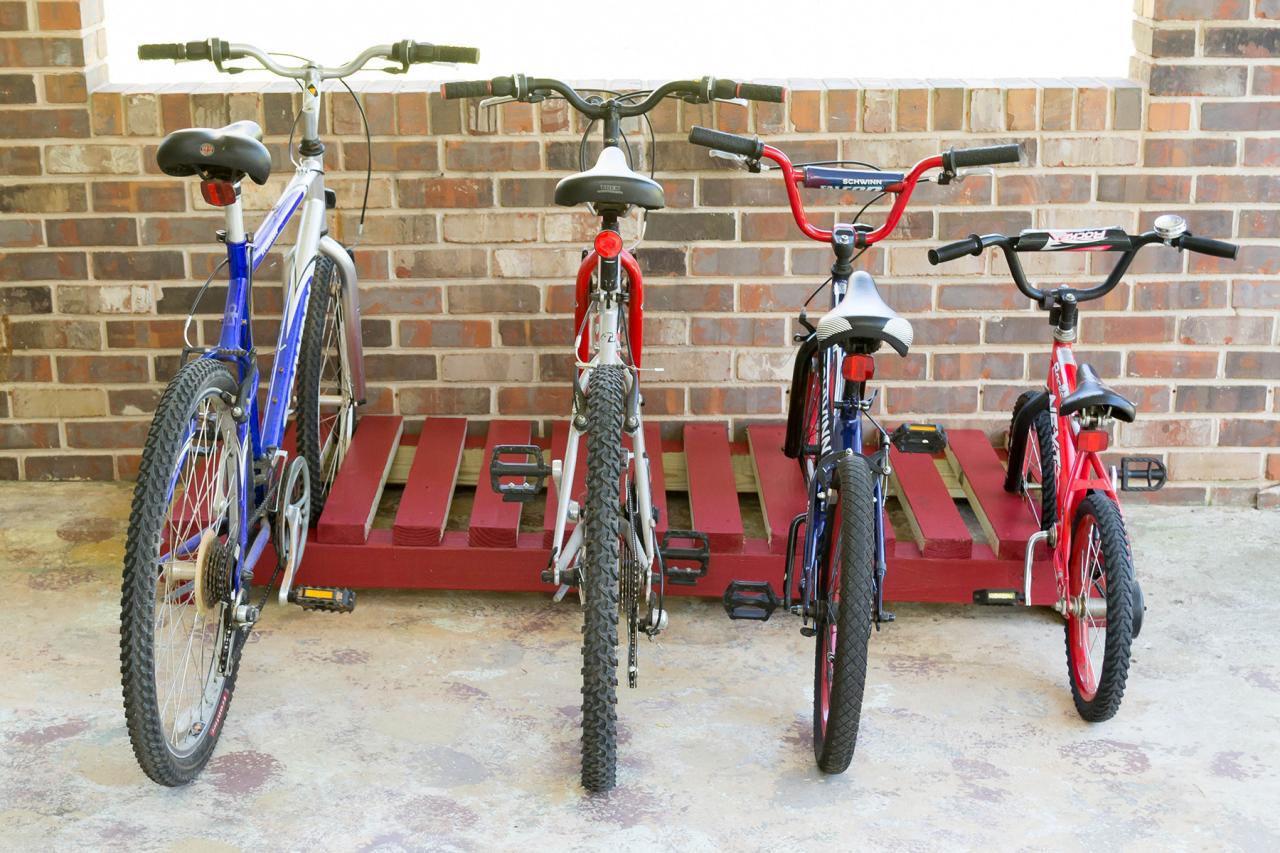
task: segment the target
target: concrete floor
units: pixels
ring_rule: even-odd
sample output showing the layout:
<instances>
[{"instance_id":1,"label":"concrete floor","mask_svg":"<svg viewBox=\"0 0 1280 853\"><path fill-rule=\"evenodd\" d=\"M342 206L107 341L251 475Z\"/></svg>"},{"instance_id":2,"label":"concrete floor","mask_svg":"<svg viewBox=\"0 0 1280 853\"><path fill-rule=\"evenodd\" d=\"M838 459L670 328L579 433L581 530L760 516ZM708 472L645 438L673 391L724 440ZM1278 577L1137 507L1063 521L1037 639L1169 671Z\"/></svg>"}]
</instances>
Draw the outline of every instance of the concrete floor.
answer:
<instances>
[{"instance_id":1,"label":"concrete floor","mask_svg":"<svg viewBox=\"0 0 1280 853\"><path fill-rule=\"evenodd\" d=\"M356 614L340 617L271 608L251 644L219 749L200 781L180 791L155 787L137 769L125 734L118 679L118 574L129 489L113 484L0 484L0 596L5 612L0 685L0 844L4 849L212 849L535 850L635 847L692 850L937 848L1276 849L1280 842L1280 665L1277 648L1280 524L1275 513L1150 507L1131 512L1137 558L1150 608L1120 716L1092 726L1075 716L1066 684L1062 628L1049 613L947 606L898 606L899 622L875 637L862 737L850 772L834 779L816 773L810 745L811 645L785 617L763 625L729 623L716 603L678 601L663 641L643 648L641 688L621 694L621 786L609 796L586 797L577 785L579 618L575 609L534 595L363 593Z\"/></svg>"}]
</instances>

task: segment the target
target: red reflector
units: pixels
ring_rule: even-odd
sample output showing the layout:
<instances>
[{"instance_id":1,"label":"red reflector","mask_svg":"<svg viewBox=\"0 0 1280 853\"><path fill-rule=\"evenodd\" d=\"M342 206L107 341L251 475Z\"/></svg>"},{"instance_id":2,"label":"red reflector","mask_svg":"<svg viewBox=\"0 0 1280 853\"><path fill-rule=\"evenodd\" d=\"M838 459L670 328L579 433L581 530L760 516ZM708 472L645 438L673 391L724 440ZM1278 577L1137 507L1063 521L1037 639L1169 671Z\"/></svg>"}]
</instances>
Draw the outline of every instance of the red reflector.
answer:
<instances>
[{"instance_id":1,"label":"red reflector","mask_svg":"<svg viewBox=\"0 0 1280 853\"><path fill-rule=\"evenodd\" d=\"M1107 432L1100 430L1082 430L1078 433L1077 440L1077 446L1079 451L1086 452L1101 452L1106 450L1109 445L1109 436Z\"/></svg>"},{"instance_id":2,"label":"red reflector","mask_svg":"<svg viewBox=\"0 0 1280 853\"><path fill-rule=\"evenodd\" d=\"M616 232L605 230L599 233L595 239L594 244L596 252L603 258L613 258L618 256L622 249L622 238Z\"/></svg>"},{"instance_id":3,"label":"red reflector","mask_svg":"<svg viewBox=\"0 0 1280 853\"><path fill-rule=\"evenodd\" d=\"M871 355L863 354L845 355L842 367L843 376L848 381L868 381L874 377L874 360Z\"/></svg>"},{"instance_id":4,"label":"red reflector","mask_svg":"<svg viewBox=\"0 0 1280 853\"><path fill-rule=\"evenodd\" d=\"M200 185L203 198L210 204L214 206L229 206L237 200L237 186L231 182L222 180L203 180Z\"/></svg>"}]
</instances>

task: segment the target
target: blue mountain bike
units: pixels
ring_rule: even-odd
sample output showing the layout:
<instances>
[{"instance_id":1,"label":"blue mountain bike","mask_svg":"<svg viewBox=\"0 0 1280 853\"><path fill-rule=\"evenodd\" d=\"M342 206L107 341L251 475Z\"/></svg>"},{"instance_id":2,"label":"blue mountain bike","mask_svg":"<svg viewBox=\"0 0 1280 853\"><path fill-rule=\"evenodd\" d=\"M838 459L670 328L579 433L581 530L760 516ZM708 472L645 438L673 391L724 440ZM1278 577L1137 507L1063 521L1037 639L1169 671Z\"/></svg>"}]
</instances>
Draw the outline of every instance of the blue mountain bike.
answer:
<instances>
[{"instance_id":1,"label":"blue mountain bike","mask_svg":"<svg viewBox=\"0 0 1280 853\"><path fill-rule=\"evenodd\" d=\"M259 48L212 39L202 42L140 46L140 59L208 60L228 74L248 69L226 64L248 58L275 75L297 81L302 92L296 172L254 233L245 232L240 185L246 176L261 186L268 180L272 161L257 123L244 120L219 129L192 128L169 134L156 151L158 166L169 176L198 176L204 200L224 212L228 287L220 335L205 347L191 344L192 318L217 269L197 293L187 323L183 365L163 392L143 449L127 535L122 588L121 663L126 720L135 755L145 773L157 783L174 786L191 781L208 762L220 734L236 680L242 648L278 579L280 602L292 601L308 609L349 612L355 604L350 590L294 586L293 580L306 540L348 446L364 387L356 271L350 252L328 235L327 218L337 199L324 185L324 146L318 137L322 81L347 77L377 58L391 61L380 70L401 74L413 63L441 61L477 62L478 51L404 41L370 48L345 65L331 69L306 60L290 68ZM301 214L296 245L285 257L283 314L264 400L259 398L260 370L252 323L253 275L294 215ZM277 553L275 572L256 604L248 594L255 569L269 542ZM286 425L294 414L296 453L286 447Z\"/></svg>"}]
</instances>

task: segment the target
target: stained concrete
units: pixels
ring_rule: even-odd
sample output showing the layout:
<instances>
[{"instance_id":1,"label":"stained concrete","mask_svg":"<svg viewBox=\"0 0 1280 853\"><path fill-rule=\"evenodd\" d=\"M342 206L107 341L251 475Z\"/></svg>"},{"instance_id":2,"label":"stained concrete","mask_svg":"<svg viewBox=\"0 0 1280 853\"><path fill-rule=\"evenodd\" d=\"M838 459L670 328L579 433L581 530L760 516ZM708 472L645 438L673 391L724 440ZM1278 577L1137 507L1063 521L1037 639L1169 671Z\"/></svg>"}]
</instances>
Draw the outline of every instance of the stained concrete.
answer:
<instances>
[{"instance_id":1,"label":"stained concrete","mask_svg":"<svg viewBox=\"0 0 1280 853\"><path fill-rule=\"evenodd\" d=\"M271 609L247 652L224 736L204 776L184 790L165 790L147 781L134 763L123 724L117 662L118 569L129 493L123 485L5 484L0 489L0 601L4 608L0 696L0 846L7 850L327 849L432 850L658 848L686 850L1019 848L1276 850L1280 843L1280 664L1277 659L1280 528L1275 514L1218 509L1146 508L1130 512L1136 553L1150 608L1120 716L1092 726L1077 718L1066 686L1062 627L1050 613L949 606L898 606L899 622L875 636L862 735L853 767L843 777L823 778L812 763L809 719L812 646L786 617L762 625L729 623L715 603L679 601L662 642L643 647L641 688L621 693L621 786L609 796L586 797L577 786L579 626L576 610L538 596L370 592L350 617Z\"/></svg>"}]
</instances>

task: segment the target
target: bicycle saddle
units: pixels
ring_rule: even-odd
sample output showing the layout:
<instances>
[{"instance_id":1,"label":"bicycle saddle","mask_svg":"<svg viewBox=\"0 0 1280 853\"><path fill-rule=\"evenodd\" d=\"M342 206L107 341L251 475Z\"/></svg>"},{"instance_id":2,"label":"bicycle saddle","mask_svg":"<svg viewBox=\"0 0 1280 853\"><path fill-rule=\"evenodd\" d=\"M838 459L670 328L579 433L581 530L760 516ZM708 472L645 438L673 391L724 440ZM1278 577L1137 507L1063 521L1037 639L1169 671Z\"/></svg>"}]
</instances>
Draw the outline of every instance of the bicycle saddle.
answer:
<instances>
[{"instance_id":1,"label":"bicycle saddle","mask_svg":"<svg viewBox=\"0 0 1280 853\"><path fill-rule=\"evenodd\" d=\"M271 155L261 141L263 131L255 121L243 120L218 129L193 128L176 131L165 137L156 153L157 164L165 174L180 177L200 174L216 179L237 181L246 174L258 185L265 184L271 169Z\"/></svg>"},{"instance_id":2,"label":"bicycle saddle","mask_svg":"<svg viewBox=\"0 0 1280 853\"><path fill-rule=\"evenodd\" d=\"M902 356L906 355L913 339L913 330L909 321L901 317L881 298L871 275L864 271L857 271L851 276L846 294L836 306L819 320L816 329L817 340L824 344L833 344L852 339L868 339L886 342Z\"/></svg>"},{"instance_id":3,"label":"bicycle saddle","mask_svg":"<svg viewBox=\"0 0 1280 853\"><path fill-rule=\"evenodd\" d=\"M628 165L624 153L618 147L604 147L601 152L596 164L589 170L565 177L558 182L554 195L555 204L566 206L575 206L582 203L592 203L598 206L623 207L634 205L650 210L660 209L665 206L663 190L660 184L652 179L634 172Z\"/></svg>"},{"instance_id":4,"label":"bicycle saddle","mask_svg":"<svg viewBox=\"0 0 1280 853\"><path fill-rule=\"evenodd\" d=\"M1077 373L1077 389L1061 401L1060 414L1065 416L1087 408L1103 407L1109 410L1109 416L1123 422L1130 423L1134 421L1136 413L1135 405L1101 381L1094 370L1087 363L1080 363Z\"/></svg>"}]
</instances>

